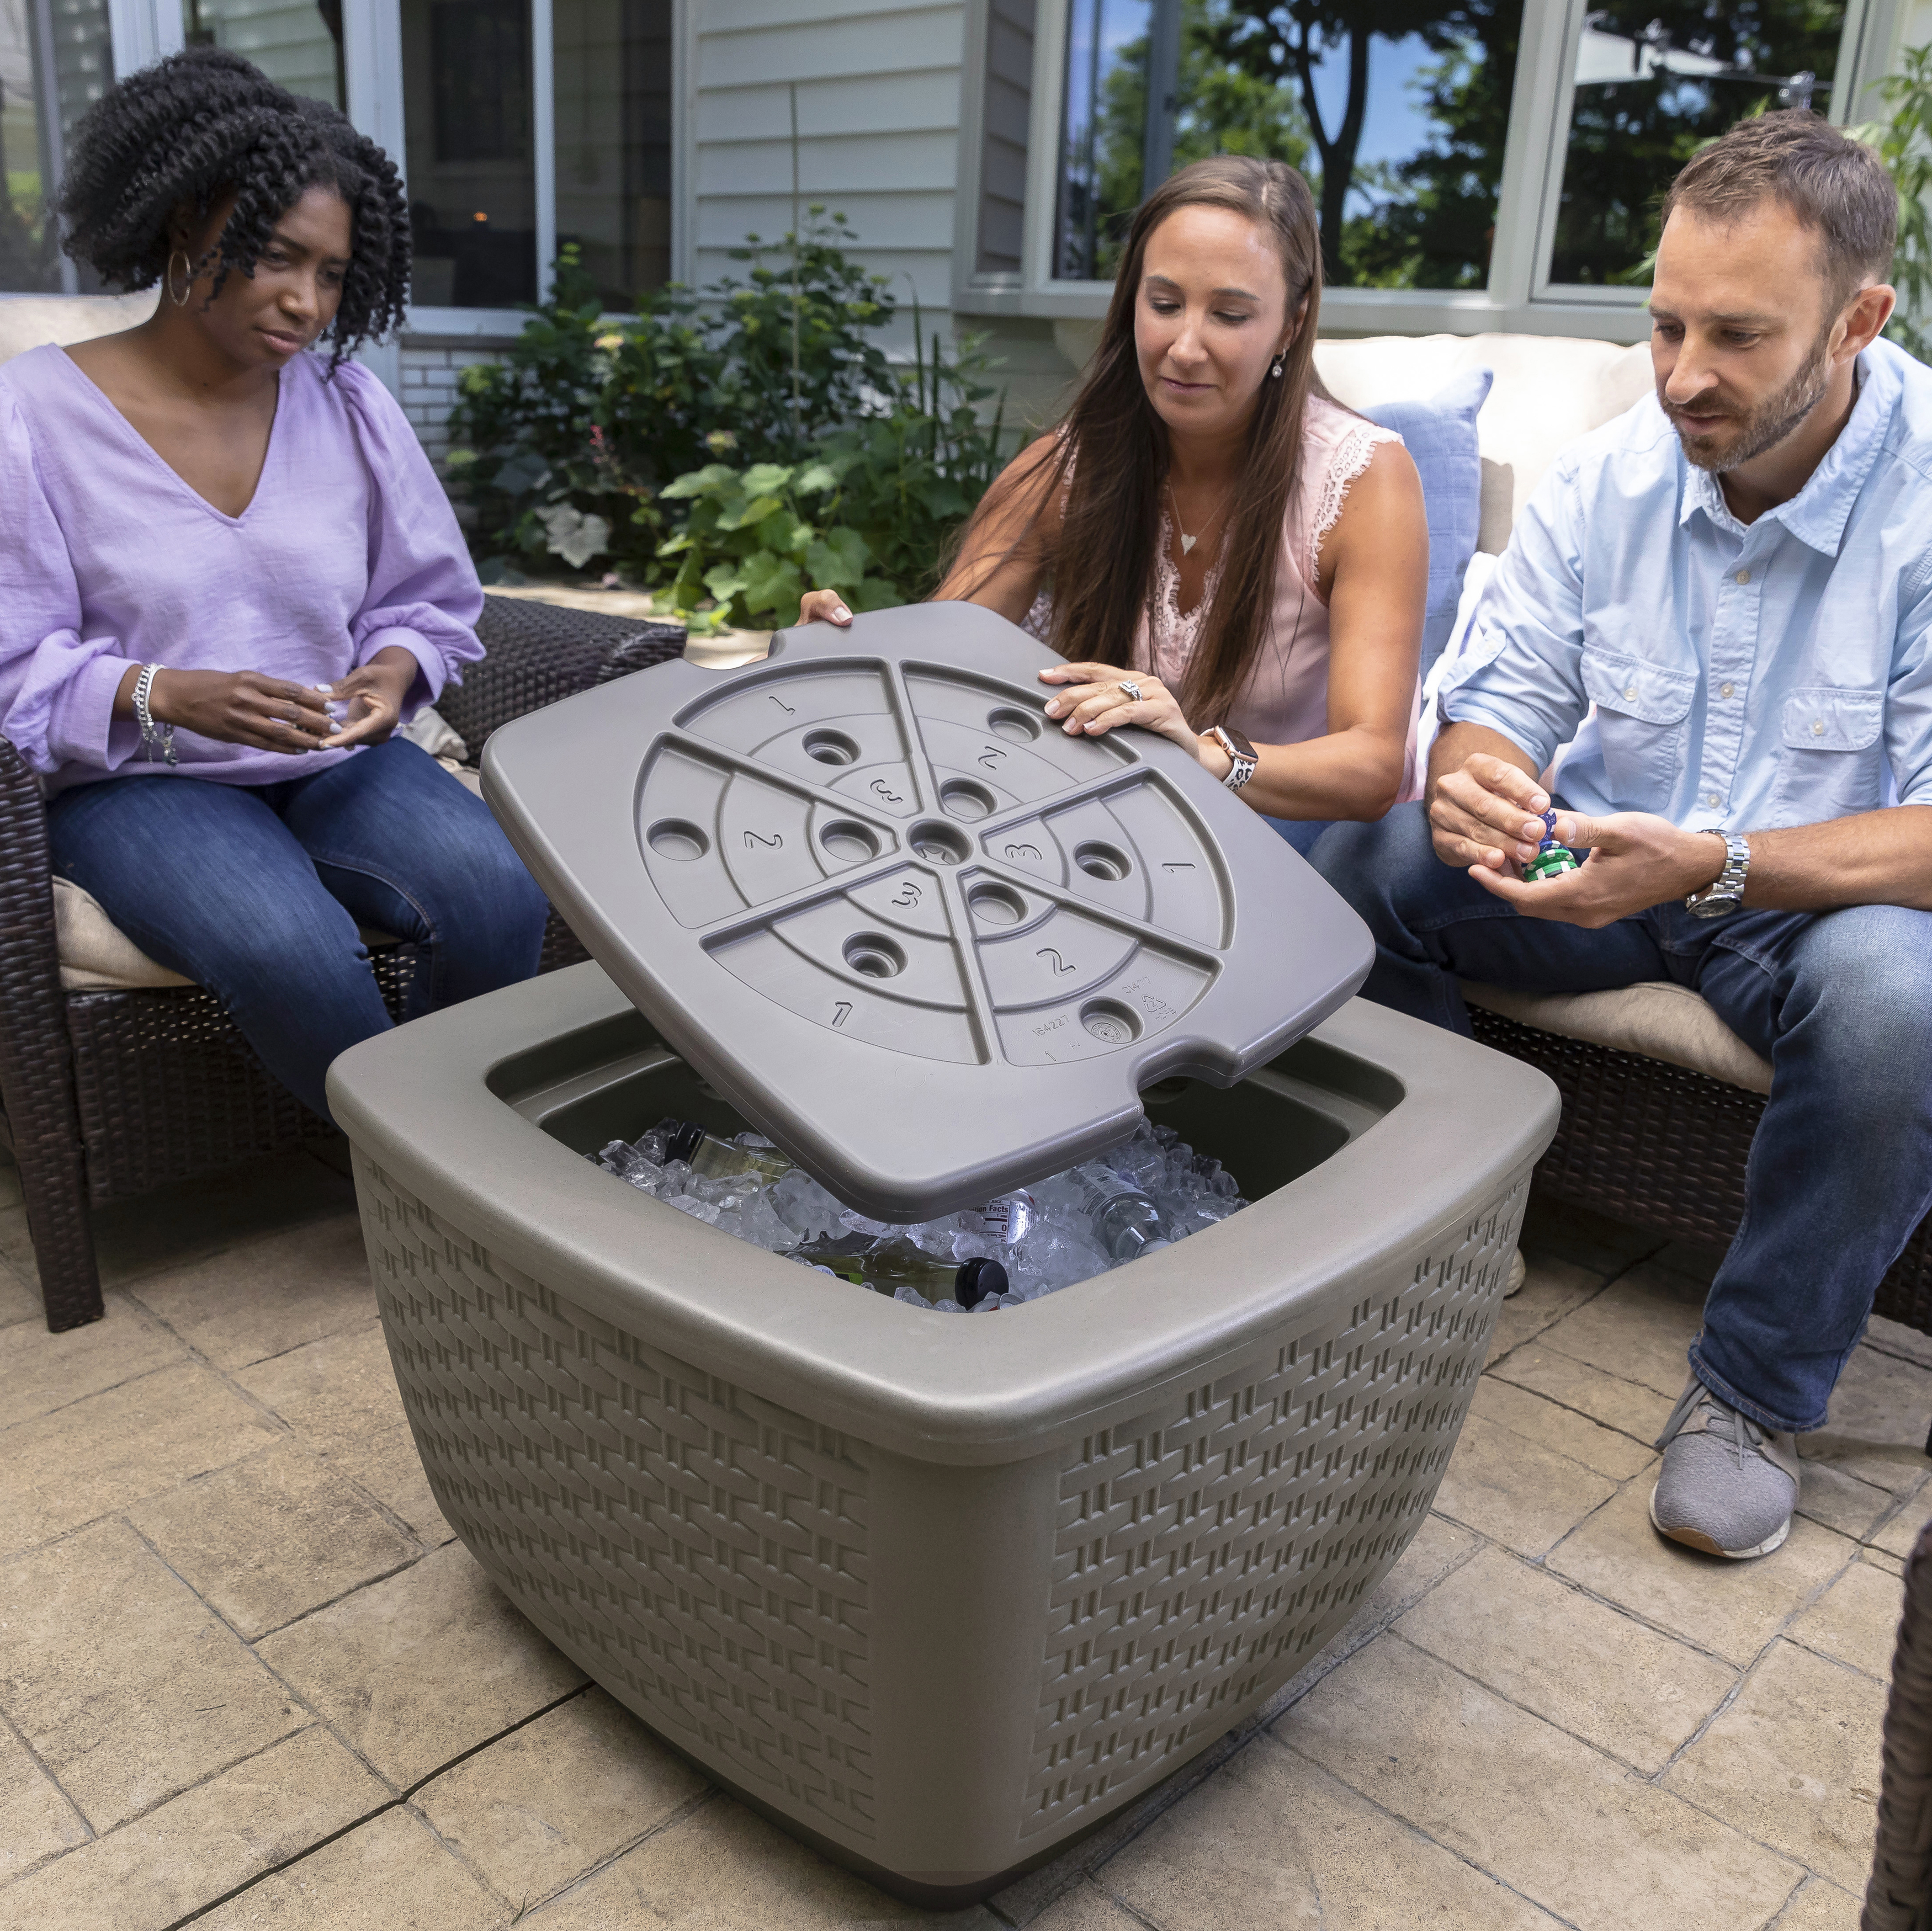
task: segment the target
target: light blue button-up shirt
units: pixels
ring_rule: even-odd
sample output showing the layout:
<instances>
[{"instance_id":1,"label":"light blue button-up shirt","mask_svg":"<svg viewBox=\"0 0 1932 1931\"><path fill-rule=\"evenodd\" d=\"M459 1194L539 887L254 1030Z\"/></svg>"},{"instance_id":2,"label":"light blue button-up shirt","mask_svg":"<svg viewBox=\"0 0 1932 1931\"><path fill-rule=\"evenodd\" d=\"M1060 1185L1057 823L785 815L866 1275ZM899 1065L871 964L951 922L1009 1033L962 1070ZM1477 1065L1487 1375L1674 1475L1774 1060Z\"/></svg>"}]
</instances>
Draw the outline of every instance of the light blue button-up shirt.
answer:
<instances>
[{"instance_id":1,"label":"light blue button-up shirt","mask_svg":"<svg viewBox=\"0 0 1932 1931\"><path fill-rule=\"evenodd\" d=\"M1715 477L1686 463L1676 433L1652 396L1562 453L1524 510L1478 616L1478 633L1440 700L1444 717L1490 726L1544 765L1575 733L1557 783L1565 803L1589 815L1627 810L1658 813L1689 829L1755 829L1816 823L1895 802L1932 804L1932 370L1882 340L1859 357L1858 397L1847 425L1798 496L1744 526L1728 510Z\"/></svg>"}]
</instances>

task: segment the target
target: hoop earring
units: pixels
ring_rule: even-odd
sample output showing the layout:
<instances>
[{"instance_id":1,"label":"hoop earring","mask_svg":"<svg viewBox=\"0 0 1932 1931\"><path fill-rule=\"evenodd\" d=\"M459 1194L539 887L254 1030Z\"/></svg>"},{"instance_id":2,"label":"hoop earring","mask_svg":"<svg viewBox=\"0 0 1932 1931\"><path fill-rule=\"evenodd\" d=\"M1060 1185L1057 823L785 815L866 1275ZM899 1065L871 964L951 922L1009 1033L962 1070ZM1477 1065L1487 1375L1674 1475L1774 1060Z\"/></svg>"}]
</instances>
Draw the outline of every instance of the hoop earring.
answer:
<instances>
[{"instance_id":1,"label":"hoop earring","mask_svg":"<svg viewBox=\"0 0 1932 1931\"><path fill-rule=\"evenodd\" d=\"M1280 380L1284 372L1285 354L1277 357L1270 367L1269 371L1270 379Z\"/></svg>"},{"instance_id":2,"label":"hoop earring","mask_svg":"<svg viewBox=\"0 0 1932 1931\"><path fill-rule=\"evenodd\" d=\"M191 297L194 282L194 264L184 250L177 247L172 250L168 259L164 282L170 299L176 307L185 307ZM176 293L174 263L178 256L183 264L183 285L180 293Z\"/></svg>"}]
</instances>

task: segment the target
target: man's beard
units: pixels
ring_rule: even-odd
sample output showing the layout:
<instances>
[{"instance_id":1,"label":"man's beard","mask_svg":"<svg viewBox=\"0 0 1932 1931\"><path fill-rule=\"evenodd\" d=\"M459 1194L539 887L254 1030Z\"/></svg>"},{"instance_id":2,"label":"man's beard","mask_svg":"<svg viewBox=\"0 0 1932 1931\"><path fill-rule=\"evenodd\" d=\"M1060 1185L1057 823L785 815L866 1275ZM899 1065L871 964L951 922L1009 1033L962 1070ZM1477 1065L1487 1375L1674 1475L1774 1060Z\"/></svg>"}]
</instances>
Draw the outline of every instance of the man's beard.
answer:
<instances>
[{"instance_id":1,"label":"man's beard","mask_svg":"<svg viewBox=\"0 0 1932 1931\"><path fill-rule=\"evenodd\" d=\"M1687 460L1694 466L1716 475L1730 471L1764 453L1790 436L1824 397L1829 384L1829 328L1820 336L1811 356L1786 385L1748 414L1730 417L1741 429L1735 444L1720 450L1715 435L1688 431L1659 388L1659 398L1676 430Z\"/></svg>"}]
</instances>

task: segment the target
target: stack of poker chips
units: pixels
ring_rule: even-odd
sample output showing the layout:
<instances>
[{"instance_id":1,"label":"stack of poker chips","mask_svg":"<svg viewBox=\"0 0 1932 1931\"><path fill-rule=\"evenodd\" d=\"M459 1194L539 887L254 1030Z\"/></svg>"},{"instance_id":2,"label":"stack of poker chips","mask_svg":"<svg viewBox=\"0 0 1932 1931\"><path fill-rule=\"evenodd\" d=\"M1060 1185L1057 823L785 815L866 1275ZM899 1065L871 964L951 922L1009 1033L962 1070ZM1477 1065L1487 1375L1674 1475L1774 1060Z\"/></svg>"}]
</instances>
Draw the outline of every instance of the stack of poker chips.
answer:
<instances>
[{"instance_id":1,"label":"stack of poker chips","mask_svg":"<svg viewBox=\"0 0 1932 1931\"><path fill-rule=\"evenodd\" d=\"M1534 882L1553 877L1580 869L1580 862L1574 853L1556 839L1554 832L1556 813L1552 809L1543 814L1545 835L1534 858L1522 868L1525 882Z\"/></svg>"}]
</instances>

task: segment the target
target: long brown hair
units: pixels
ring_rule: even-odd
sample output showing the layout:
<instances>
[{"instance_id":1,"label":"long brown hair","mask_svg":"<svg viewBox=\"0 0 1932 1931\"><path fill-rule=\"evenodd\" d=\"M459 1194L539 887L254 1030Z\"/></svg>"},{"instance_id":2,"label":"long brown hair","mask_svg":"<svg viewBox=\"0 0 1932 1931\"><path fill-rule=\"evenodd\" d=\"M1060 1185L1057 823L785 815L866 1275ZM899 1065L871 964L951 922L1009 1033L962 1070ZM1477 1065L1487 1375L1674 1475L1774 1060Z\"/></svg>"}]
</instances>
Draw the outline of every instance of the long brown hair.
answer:
<instances>
[{"instance_id":1,"label":"long brown hair","mask_svg":"<svg viewBox=\"0 0 1932 1931\"><path fill-rule=\"evenodd\" d=\"M1062 424L1045 503L1065 485L1060 533L1052 556L1052 645L1069 660L1126 666L1141 618L1152 610L1160 535L1160 505L1170 461L1167 429L1146 394L1136 346L1135 317L1148 238L1166 218L1186 206L1224 207L1270 231L1280 252L1290 321L1304 308L1278 379L1264 377L1249 429L1243 471L1237 481L1218 575L1180 700L1189 715L1217 721L1238 698L1268 634L1286 519L1298 484L1304 412L1311 389L1322 275L1315 202L1302 175L1280 161L1224 154L1184 167L1150 195L1135 215L1100 340L1082 384Z\"/></svg>"}]
</instances>

